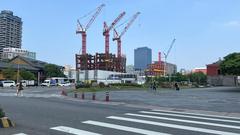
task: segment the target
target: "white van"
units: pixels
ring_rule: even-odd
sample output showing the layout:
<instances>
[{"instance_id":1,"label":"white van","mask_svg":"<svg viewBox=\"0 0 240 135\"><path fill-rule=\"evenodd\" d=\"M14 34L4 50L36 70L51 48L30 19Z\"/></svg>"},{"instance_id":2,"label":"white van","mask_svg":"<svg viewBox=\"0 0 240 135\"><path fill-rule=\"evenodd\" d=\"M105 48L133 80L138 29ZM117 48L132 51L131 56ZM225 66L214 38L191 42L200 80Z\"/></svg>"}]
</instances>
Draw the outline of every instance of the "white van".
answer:
<instances>
[{"instance_id":1,"label":"white van","mask_svg":"<svg viewBox=\"0 0 240 135\"><path fill-rule=\"evenodd\" d=\"M4 80L6 81L1 81L2 87L15 87L16 85L14 81L10 80Z\"/></svg>"}]
</instances>

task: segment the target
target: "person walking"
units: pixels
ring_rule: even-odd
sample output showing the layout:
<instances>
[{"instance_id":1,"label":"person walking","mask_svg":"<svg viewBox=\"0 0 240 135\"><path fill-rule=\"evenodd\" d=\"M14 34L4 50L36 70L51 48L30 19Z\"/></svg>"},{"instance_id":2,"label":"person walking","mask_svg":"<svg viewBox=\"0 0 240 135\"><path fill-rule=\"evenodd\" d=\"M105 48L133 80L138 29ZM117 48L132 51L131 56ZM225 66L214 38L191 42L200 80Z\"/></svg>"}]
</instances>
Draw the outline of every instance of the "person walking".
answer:
<instances>
[{"instance_id":1,"label":"person walking","mask_svg":"<svg viewBox=\"0 0 240 135\"><path fill-rule=\"evenodd\" d=\"M156 82L154 80L153 85L153 90L156 91Z\"/></svg>"},{"instance_id":2,"label":"person walking","mask_svg":"<svg viewBox=\"0 0 240 135\"><path fill-rule=\"evenodd\" d=\"M23 97L22 89L23 91L23 86L21 80L17 88L17 96L22 95Z\"/></svg>"},{"instance_id":3,"label":"person walking","mask_svg":"<svg viewBox=\"0 0 240 135\"><path fill-rule=\"evenodd\" d=\"M176 90L179 91L180 89L177 83L174 84Z\"/></svg>"}]
</instances>

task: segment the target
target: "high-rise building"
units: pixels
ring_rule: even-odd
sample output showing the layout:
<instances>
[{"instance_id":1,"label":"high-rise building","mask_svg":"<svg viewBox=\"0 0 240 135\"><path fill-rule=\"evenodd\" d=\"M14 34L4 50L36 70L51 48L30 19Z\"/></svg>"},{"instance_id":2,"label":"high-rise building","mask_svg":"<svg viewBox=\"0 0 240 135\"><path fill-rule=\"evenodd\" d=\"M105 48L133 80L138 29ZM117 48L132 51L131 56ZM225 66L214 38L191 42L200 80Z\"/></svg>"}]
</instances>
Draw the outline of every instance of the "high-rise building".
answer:
<instances>
[{"instance_id":1,"label":"high-rise building","mask_svg":"<svg viewBox=\"0 0 240 135\"><path fill-rule=\"evenodd\" d=\"M2 56L3 48L9 48L7 47L17 48L21 48L22 36L22 20L18 16L14 16L12 11L6 10L2 10L0 14L0 56Z\"/></svg>"},{"instance_id":2,"label":"high-rise building","mask_svg":"<svg viewBox=\"0 0 240 135\"><path fill-rule=\"evenodd\" d=\"M138 48L134 50L134 66L135 70L143 70L147 68L150 63L151 65L152 61L152 50L150 48L146 47L140 47L142 48Z\"/></svg>"}]
</instances>

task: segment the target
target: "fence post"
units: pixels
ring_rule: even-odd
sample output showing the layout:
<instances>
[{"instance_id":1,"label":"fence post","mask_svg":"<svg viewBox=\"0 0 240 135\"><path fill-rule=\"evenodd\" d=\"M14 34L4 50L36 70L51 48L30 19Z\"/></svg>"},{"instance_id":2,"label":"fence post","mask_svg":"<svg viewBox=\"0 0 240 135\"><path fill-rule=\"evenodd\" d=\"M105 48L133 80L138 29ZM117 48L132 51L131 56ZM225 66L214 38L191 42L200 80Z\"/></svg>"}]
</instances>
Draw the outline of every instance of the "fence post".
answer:
<instances>
[{"instance_id":1,"label":"fence post","mask_svg":"<svg viewBox=\"0 0 240 135\"><path fill-rule=\"evenodd\" d=\"M92 100L95 100L96 98L95 91L92 95Z\"/></svg>"},{"instance_id":2,"label":"fence post","mask_svg":"<svg viewBox=\"0 0 240 135\"><path fill-rule=\"evenodd\" d=\"M74 92L74 98L77 98L78 97L77 92Z\"/></svg>"},{"instance_id":3,"label":"fence post","mask_svg":"<svg viewBox=\"0 0 240 135\"><path fill-rule=\"evenodd\" d=\"M83 91L82 93L82 99L84 99L85 98L84 93Z\"/></svg>"}]
</instances>

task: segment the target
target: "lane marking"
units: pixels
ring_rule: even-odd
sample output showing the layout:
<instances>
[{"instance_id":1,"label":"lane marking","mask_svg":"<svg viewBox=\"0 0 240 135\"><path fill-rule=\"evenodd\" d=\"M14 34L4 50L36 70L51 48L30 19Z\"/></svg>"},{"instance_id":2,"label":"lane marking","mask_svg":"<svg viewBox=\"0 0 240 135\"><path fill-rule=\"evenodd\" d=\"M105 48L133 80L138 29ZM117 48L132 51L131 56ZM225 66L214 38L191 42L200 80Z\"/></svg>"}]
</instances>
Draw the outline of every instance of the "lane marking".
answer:
<instances>
[{"instance_id":1,"label":"lane marking","mask_svg":"<svg viewBox=\"0 0 240 135\"><path fill-rule=\"evenodd\" d=\"M17 134L12 134L15 135L28 135L23 133L19 133Z\"/></svg>"},{"instance_id":2,"label":"lane marking","mask_svg":"<svg viewBox=\"0 0 240 135\"><path fill-rule=\"evenodd\" d=\"M178 114L171 114L167 113L153 112L144 111L140 111L140 113L149 114L163 115L168 116L174 116L188 118L200 119L205 120L219 121L224 122L239 123L240 123L240 121L228 120L224 119L210 118L204 117L194 116L190 116Z\"/></svg>"},{"instance_id":3,"label":"lane marking","mask_svg":"<svg viewBox=\"0 0 240 135\"><path fill-rule=\"evenodd\" d=\"M213 126L222 127L227 128L240 129L240 126L236 126L221 124L214 123L204 122L197 121L187 120L179 119L164 117L153 116L147 115L143 115L130 113L126 113L125 115L132 116L136 116L140 117L151 118L165 120L173 121L182 122L188 123L199 124Z\"/></svg>"},{"instance_id":4,"label":"lane marking","mask_svg":"<svg viewBox=\"0 0 240 135\"><path fill-rule=\"evenodd\" d=\"M59 131L72 134L77 135L102 135L100 134L91 132L83 130L73 128L64 126L57 126L59 127L54 127L50 128L50 129Z\"/></svg>"},{"instance_id":5,"label":"lane marking","mask_svg":"<svg viewBox=\"0 0 240 135\"><path fill-rule=\"evenodd\" d=\"M172 135L170 134L158 132L147 130L136 128L125 126L113 124L102 122L87 120L89 121L82 122L82 123L94 125L103 127L115 129L120 130L131 132L142 134L147 135Z\"/></svg>"},{"instance_id":6,"label":"lane marking","mask_svg":"<svg viewBox=\"0 0 240 135\"><path fill-rule=\"evenodd\" d=\"M180 112L174 111L162 110L154 109L151 111L164 112L174 113L181 114L187 114L191 115L204 116L212 117L221 118L233 119L240 120L240 118L238 117L224 116L219 116L207 114L192 113L186 112Z\"/></svg>"},{"instance_id":7,"label":"lane marking","mask_svg":"<svg viewBox=\"0 0 240 135\"><path fill-rule=\"evenodd\" d=\"M221 135L239 135L239 133L228 132L215 130L202 128L187 126L180 125L174 124L170 124L166 123L158 122L143 120L129 118L114 116L110 116L106 118L112 119L126 121L138 123L140 123L152 125L167 127L172 128L187 130L192 131L207 133Z\"/></svg>"}]
</instances>

